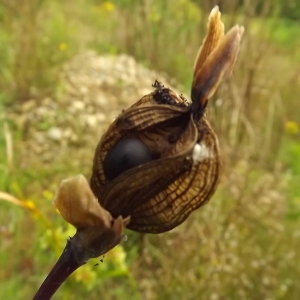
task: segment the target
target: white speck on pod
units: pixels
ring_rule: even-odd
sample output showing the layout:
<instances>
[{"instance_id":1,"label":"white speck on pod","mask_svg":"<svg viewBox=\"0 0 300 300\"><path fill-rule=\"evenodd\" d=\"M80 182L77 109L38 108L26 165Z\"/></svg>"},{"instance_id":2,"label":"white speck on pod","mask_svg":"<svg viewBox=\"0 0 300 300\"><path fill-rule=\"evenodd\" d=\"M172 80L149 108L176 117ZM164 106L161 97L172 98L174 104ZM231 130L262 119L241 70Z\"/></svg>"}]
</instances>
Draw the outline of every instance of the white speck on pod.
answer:
<instances>
[{"instance_id":1,"label":"white speck on pod","mask_svg":"<svg viewBox=\"0 0 300 300\"><path fill-rule=\"evenodd\" d=\"M196 144L193 149L193 152L192 157L194 162L201 162L206 159L211 157L211 155L212 155L210 150L206 145L202 143L203 144Z\"/></svg>"}]
</instances>

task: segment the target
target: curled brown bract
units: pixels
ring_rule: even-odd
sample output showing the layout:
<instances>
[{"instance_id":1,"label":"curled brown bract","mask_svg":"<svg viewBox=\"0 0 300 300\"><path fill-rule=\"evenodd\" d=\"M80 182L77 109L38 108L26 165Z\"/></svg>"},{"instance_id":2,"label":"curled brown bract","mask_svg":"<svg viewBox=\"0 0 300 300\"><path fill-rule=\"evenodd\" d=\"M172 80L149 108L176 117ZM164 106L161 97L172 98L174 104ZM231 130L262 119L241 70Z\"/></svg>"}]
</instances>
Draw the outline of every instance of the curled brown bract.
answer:
<instances>
[{"instance_id":1,"label":"curled brown bract","mask_svg":"<svg viewBox=\"0 0 300 300\"><path fill-rule=\"evenodd\" d=\"M238 25L234 26L224 37L224 25L221 20L221 15L217 6L211 12L208 21L208 32L200 48L194 64L194 76L192 86L191 97L193 102L197 103L196 108L206 106L206 100L213 95L221 80L224 79L230 75L232 71L238 54L241 38L244 31L244 27Z\"/></svg>"},{"instance_id":2,"label":"curled brown bract","mask_svg":"<svg viewBox=\"0 0 300 300\"><path fill-rule=\"evenodd\" d=\"M101 206L92 192L86 179L82 174L75 177L63 180L60 185L53 200L54 205L59 211L64 219L75 227L77 228L77 234L69 241L73 244L76 239L76 245L80 248L89 250L85 251L86 260L93 257L98 257L114 247L121 241L124 235L124 229L131 218L124 219L120 216L113 218L110 213Z\"/></svg>"},{"instance_id":3,"label":"curled brown bract","mask_svg":"<svg viewBox=\"0 0 300 300\"><path fill-rule=\"evenodd\" d=\"M224 36L224 25L221 20L221 14L219 10L218 6L215 6L211 12L208 19L207 28L207 34L203 41L201 46L200 47L194 63L194 77L210 54L217 46L220 41Z\"/></svg>"},{"instance_id":4,"label":"curled brown bract","mask_svg":"<svg viewBox=\"0 0 300 300\"><path fill-rule=\"evenodd\" d=\"M83 175L78 175L78 176L71 178L66 179L62 181L58 189L54 198L53 202L55 206L60 212L62 216L66 221L74 226L74 227L79 228L91 226L98 227L109 227L112 220L112 218L110 214L100 206L97 200L90 189L88 183L86 179Z\"/></svg>"},{"instance_id":5,"label":"curled brown bract","mask_svg":"<svg viewBox=\"0 0 300 300\"><path fill-rule=\"evenodd\" d=\"M94 158L93 171L90 183L93 191L101 205L115 217L121 215L125 217L130 216L131 220L127 227L136 231L150 233L158 233L170 230L183 222L191 212L204 204L211 198L218 184L220 172L220 165L218 139L209 124L205 116L205 107L208 98L212 96L221 80L230 74L238 53L243 27L235 26L224 36L224 26L221 21L219 9L215 7L210 14L208 24L208 33L201 46L194 65L194 77L191 90L192 98L191 103L158 82L154 83L155 91L147 95L120 114L102 137L97 147ZM116 143L123 139L136 139L142 142L152 154L152 160L126 170L113 179L109 179L104 170L103 165L106 156Z\"/></svg>"}]
</instances>

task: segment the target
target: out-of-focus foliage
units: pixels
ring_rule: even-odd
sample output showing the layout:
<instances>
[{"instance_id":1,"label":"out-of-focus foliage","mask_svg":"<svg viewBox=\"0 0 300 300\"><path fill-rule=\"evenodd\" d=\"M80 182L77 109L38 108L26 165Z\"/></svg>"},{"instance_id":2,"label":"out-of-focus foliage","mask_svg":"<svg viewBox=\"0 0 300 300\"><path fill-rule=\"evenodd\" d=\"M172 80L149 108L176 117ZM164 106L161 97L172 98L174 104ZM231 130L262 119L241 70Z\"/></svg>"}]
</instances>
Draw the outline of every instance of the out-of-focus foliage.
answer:
<instances>
[{"instance_id":1,"label":"out-of-focus foliage","mask_svg":"<svg viewBox=\"0 0 300 300\"><path fill-rule=\"evenodd\" d=\"M208 205L194 214L179 228L169 233L157 236L128 233L128 240L103 258L93 260L76 272L57 294L57 299L155 299L299 299L300 254L298 250L300 246L300 134L299 130L300 110L299 104L300 86L300 30L298 24L300 17L300 1L260 0L249 1L169 0L116 0L112 1L90 0L67 1L49 0L0 0L0 179L0 190L8 194L0 199L0 290L6 299L29 299L52 266L72 230L60 218L50 202L60 179L88 171L89 166L81 165L81 158L77 156L78 140L56 163L28 165L20 158L29 127L18 114L19 104L28 104L27 113L34 102L49 96L59 102L64 96L65 90L58 76L64 64L75 54L91 49L100 54L113 54L128 53L144 65L161 72L172 78L182 92L189 92L193 61L205 32L208 12L219 3L226 29L237 23L245 26L241 52L232 77L221 86L209 105L208 115L220 139L224 168L222 181L216 194ZM55 126L52 119L34 124L38 132L46 131ZM7 200L10 194L22 202ZM15 120L8 117L11 111L15 112ZM74 128L78 120L74 115ZM121 98L120 110L124 108Z\"/></svg>"},{"instance_id":2,"label":"out-of-focus foliage","mask_svg":"<svg viewBox=\"0 0 300 300\"><path fill-rule=\"evenodd\" d=\"M14 0L2 0L0 3L0 22L1 26L0 37L1 78L0 85L2 92L6 92L8 99L13 99L19 101L25 101L33 95L37 95L37 89L44 92L49 92L49 86L54 84L57 73L57 67L74 53L74 41L76 33L76 29L68 22L66 14L61 9L61 7L57 1L37 0L26 0L22 1Z\"/></svg>"},{"instance_id":3,"label":"out-of-focus foliage","mask_svg":"<svg viewBox=\"0 0 300 300\"><path fill-rule=\"evenodd\" d=\"M288 0L284 1L280 0L266 1L262 0L250 1L247 2L243 0L224 1L220 1L214 0L209 2L205 0L193 0L193 2L197 4L200 8L204 8L209 9L208 5L219 5L222 10L227 13L231 12L232 9L237 9L243 11L247 6L251 6L251 10L254 15L259 16L270 13L270 11L274 13L279 17L294 20L299 20L300 10L300 5L299 1L295 0Z\"/></svg>"}]
</instances>

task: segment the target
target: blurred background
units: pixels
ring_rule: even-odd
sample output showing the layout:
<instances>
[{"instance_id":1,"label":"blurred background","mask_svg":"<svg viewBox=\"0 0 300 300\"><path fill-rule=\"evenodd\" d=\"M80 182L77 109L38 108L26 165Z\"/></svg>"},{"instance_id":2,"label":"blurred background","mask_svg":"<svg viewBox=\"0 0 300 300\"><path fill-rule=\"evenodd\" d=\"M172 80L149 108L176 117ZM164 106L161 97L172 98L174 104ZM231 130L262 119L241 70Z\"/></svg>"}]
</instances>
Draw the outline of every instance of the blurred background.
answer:
<instances>
[{"instance_id":1,"label":"blurred background","mask_svg":"<svg viewBox=\"0 0 300 300\"><path fill-rule=\"evenodd\" d=\"M218 3L227 30L237 23L246 26L240 54L232 77L221 84L217 92L209 102L208 117L220 140L223 169L222 180L216 193L207 205L191 215L186 222L171 232L159 235L143 235L127 231L128 240L103 257L91 261L80 269L61 287L53 299L212 299L300 299L300 135L299 131L300 103L300 0L225 0L221 1L193 0L114 0L110 1L90 0L65 1L53 0L0 0L0 213L0 294L3 299L30 299L52 267L63 248L67 237L74 235L74 228L66 224L55 210L51 202L56 188L62 179L82 173L89 178L95 148L104 131L120 112L145 94L152 91L151 85L155 79L189 96L193 62L205 33L208 13Z\"/></svg>"}]
</instances>

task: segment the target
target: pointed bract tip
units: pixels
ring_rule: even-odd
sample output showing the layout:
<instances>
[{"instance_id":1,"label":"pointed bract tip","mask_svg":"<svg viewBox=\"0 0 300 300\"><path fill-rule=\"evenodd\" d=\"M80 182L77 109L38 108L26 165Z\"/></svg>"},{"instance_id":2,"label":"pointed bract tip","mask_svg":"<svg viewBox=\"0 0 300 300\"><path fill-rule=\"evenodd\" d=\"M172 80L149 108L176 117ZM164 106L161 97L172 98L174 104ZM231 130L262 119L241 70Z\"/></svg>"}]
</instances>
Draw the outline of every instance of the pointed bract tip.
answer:
<instances>
[{"instance_id":1,"label":"pointed bract tip","mask_svg":"<svg viewBox=\"0 0 300 300\"><path fill-rule=\"evenodd\" d=\"M213 13L220 12L219 7L217 4L212 10L211 13Z\"/></svg>"},{"instance_id":2,"label":"pointed bract tip","mask_svg":"<svg viewBox=\"0 0 300 300\"><path fill-rule=\"evenodd\" d=\"M211 11L209 15L208 20L215 18L213 17L217 17L219 18L221 17L221 13L219 9L219 6L215 6Z\"/></svg>"}]
</instances>

